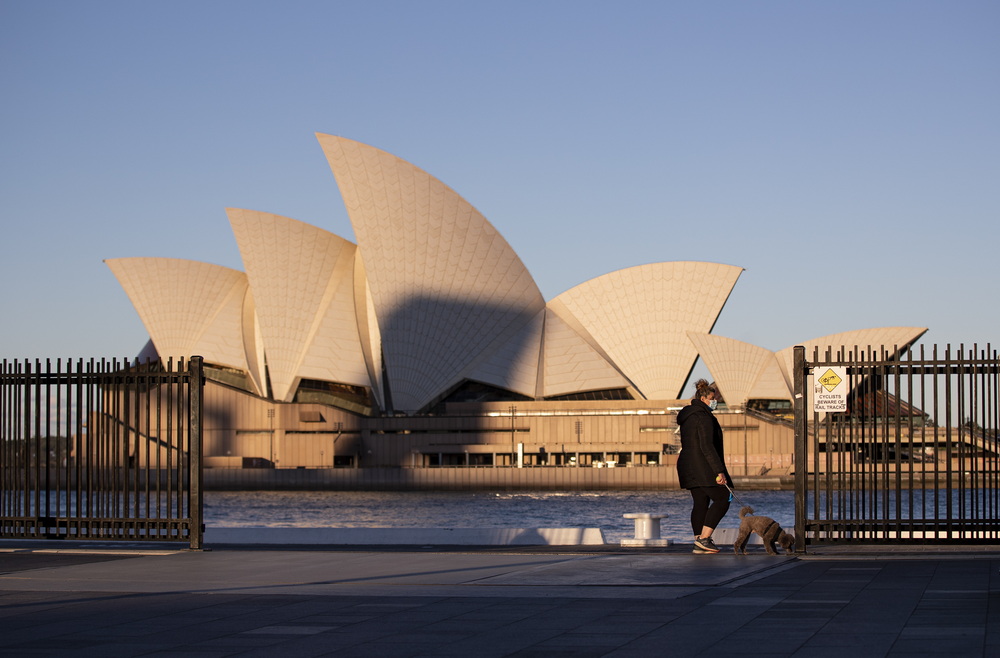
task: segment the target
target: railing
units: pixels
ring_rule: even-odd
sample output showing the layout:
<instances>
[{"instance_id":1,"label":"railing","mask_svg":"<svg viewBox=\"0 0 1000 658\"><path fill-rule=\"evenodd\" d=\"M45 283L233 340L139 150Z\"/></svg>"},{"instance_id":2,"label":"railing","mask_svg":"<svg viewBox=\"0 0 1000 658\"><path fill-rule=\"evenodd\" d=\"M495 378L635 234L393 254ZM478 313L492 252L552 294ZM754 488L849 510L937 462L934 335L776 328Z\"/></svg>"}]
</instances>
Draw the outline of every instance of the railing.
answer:
<instances>
[{"instance_id":1,"label":"railing","mask_svg":"<svg viewBox=\"0 0 1000 658\"><path fill-rule=\"evenodd\" d=\"M187 361L132 364L115 360L7 362L0 363L0 535L4 538L189 542L191 549L201 549L203 536L202 473L202 422L203 362L199 356Z\"/></svg>"},{"instance_id":2,"label":"railing","mask_svg":"<svg viewBox=\"0 0 1000 658\"><path fill-rule=\"evenodd\" d=\"M794 376L796 511L796 542L800 552L809 543L1000 543L1000 462L998 394L1000 363L996 349L951 350L898 354L898 350L846 349L813 354L807 362L804 347L795 347ZM816 398L842 379L845 411L816 411ZM835 369L834 379L823 384L819 378Z\"/></svg>"}]
</instances>

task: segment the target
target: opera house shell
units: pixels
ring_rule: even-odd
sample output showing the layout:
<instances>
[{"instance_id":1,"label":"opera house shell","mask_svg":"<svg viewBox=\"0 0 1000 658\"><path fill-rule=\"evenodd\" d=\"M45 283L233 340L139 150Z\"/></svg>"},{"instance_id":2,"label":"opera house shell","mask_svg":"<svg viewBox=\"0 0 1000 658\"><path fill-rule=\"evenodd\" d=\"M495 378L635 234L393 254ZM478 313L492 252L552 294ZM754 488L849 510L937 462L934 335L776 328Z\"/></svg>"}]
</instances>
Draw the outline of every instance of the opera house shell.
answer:
<instances>
[{"instance_id":1,"label":"opera house shell","mask_svg":"<svg viewBox=\"0 0 1000 658\"><path fill-rule=\"evenodd\" d=\"M535 400L601 390L626 390L635 399L677 399L698 354L686 332L710 332L742 269L713 263L679 262L649 264L611 273L581 284L546 303L527 269L498 231L469 203L428 173L384 151L339 137L318 136L341 191L358 244L296 220L267 213L238 209L227 210L245 268L243 272L199 262L156 258L125 258L106 261L137 309L159 358L202 355L208 363L246 372L253 393L282 402L293 402L302 382L324 381L366 389L376 410L419 414L471 381Z\"/></svg>"},{"instance_id":2,"label":"opera house shell","mask_svg":"<svg viewBox=\"0 0 1000 658\"><path fill-rule=\"evenodd\" d=\"M601 430L604 448L589 451L607 457L609 445L638 463L663 463L663 436L641 437L639 433L673 429L664 410L679 399L700 353L729 401L789 396L786 356L710 334L743 269L737 266L702 262L665 262L641 265L596 277L546 301L522 261L488 220L456 192L423 170L384 151L346 138L321 134L317 137L342 195L357 243L297 220L263 212L232 208L226 210L245 269L241 271L201 262L164 258L119 258L106 261L136 309L151 339L144 354L166 359L202 355L218 393L208 418L228 418L207 429L210 453L218 457L252 456L277 467L338 465L330 456L341 450L351 453L352 465L399 465L419 453L420 464L448 463L448 448L428 457L428 445L453 445L469 465L484 445L494 444L486 465L524 459L495 436L504 425L424 428L425 438L393 452L379 443L388 434L411 433L417 425L400 420L454 415L486 418L522 416L579 412L572 424L540 429L528 422L517 442L528 454L546 456L573 434L582 446L584 421L604 409L632 415L659 415L660 425ZM294 457L292 448L274 448L276 435L290 442L293 436L336 437L318 456ZM912 343L924 330L905 328L864 337L902 346ZM270 433L268 451L251 437ZM645 441L641 460L629 448Z\"/></svg>"}]
</instances>

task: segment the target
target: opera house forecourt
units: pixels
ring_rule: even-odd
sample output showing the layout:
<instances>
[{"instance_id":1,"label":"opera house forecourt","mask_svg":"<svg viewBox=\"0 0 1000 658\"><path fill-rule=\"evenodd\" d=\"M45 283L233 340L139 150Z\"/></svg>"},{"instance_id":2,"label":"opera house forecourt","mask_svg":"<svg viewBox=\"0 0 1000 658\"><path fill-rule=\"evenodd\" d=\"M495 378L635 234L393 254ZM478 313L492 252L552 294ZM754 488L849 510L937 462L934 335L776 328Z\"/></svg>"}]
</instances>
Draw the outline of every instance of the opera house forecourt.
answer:
<instances>
[{"instance_id":1,"label":"opera house forecourt","mask_svg":"<svg viewBox=\"0 0 1000 658\"><path fill-rule=\"evenodd\" d=\"M184 259L120 258L105 261L133 303L151 339L140 358L203 358L208 379L204 396L205 486L220 488L290 487L360 489L643 489L676 487L676 412L687 402L679 398L700 355L726 402L716 413L727 435L727 461L735 476L788 475L792 464L791 347L776 352L710 333L743 270L739 266L685 261L644 264L598 276L546 301L525 266L493 225L463 198L427 172L384 151L344 138L322 134L317 136L341 192L358 244L296 219L234 207L226 210L243 261L244 271ZM808 349L860 345L904 351L926 331L923 327L870 328L798 342Z\"/></svg>"}]
</instances>

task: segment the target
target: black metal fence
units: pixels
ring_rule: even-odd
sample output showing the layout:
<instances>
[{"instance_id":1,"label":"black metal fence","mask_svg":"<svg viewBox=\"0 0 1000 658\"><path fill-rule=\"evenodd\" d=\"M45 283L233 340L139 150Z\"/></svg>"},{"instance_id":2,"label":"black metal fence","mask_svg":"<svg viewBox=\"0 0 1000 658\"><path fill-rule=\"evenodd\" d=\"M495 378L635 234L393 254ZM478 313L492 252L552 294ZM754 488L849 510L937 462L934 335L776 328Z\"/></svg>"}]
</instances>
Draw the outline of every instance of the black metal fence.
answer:
<instances>
[{"instance_id":1,"label":"black metal fence","mask_svg":"<svg viewBox=\"0 0 1000 658\"><path fill-rule=\"evenodd\" d=\"M899 350L843 348L807 356L803 347L795 348L794 369L796 542L800 552L810 543L1000 543L1000 480L998 388L1000 367L997 351L989 346L966 348L910 352L900 356Z\"/></svg>"},{"instance_id":2,"label":"black metal fence","mask_svg":"<svg viewBox=\"0 0 1000 658\"><path fill-rule=\"evenodd\" d=\"M199 356L185 362L153 361L142 364L104 360L1 362L0 367L0 537L30 539L109 540L188 542L192 549L202 549L203 521L201 484L203 363Z\"/></svg>"}]
</instances>

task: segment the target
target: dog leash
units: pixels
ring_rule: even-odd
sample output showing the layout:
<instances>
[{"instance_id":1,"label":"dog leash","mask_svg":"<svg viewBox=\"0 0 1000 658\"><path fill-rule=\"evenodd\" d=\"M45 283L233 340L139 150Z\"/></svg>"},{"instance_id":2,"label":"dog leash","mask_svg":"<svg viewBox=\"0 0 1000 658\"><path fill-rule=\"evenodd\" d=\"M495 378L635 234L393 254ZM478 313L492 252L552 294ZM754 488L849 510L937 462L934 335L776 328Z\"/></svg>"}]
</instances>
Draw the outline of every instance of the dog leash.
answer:
<instances>
[{"instance_id":1,"label":"dog leash","mask_svg":"<svg viewBox=\"0 0 1000 658\"><path fill-rule=\"evenodd\" d=\"M737 496L733 490L728 484L728 482L723 483L729 491L731 498L735 500L741 506L746 506L746 504Z\"/></svg>"}]
</instances>

